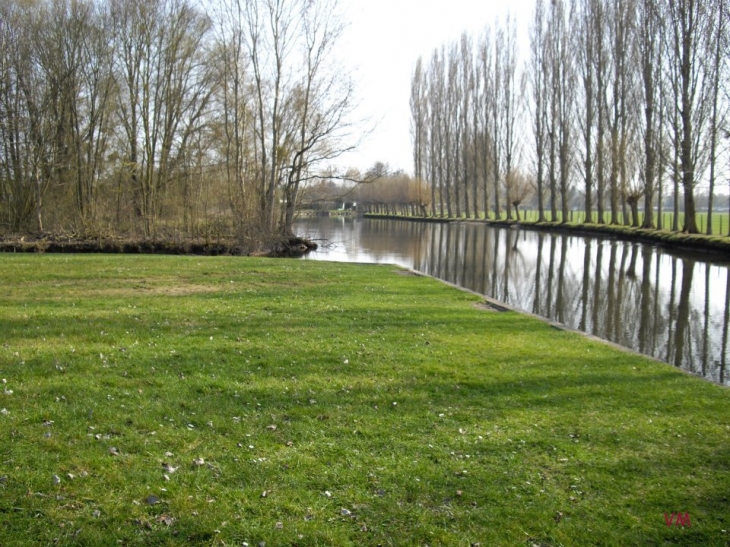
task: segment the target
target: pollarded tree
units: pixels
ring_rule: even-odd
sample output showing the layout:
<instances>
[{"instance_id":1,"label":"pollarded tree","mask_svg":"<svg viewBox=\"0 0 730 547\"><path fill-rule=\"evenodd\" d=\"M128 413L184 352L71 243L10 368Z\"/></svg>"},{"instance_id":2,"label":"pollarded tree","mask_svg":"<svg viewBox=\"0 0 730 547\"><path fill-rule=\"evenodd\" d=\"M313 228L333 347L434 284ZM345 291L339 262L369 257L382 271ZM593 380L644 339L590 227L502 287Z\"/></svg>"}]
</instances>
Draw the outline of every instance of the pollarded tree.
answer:
<instances>
[{"instance_id":1,"label":"pollarded tree","mask_svg":"<svg viewBox=\"0 0 730 547\"><path fill-rule=\"evenodd\" d=\"M508 202L514 209L516 220L520 220L520 216L519 207L532 193L535 183L529 179L527 175L518 169L512 169L505 175L505 186Z\"/></svg>"}]
</instances>

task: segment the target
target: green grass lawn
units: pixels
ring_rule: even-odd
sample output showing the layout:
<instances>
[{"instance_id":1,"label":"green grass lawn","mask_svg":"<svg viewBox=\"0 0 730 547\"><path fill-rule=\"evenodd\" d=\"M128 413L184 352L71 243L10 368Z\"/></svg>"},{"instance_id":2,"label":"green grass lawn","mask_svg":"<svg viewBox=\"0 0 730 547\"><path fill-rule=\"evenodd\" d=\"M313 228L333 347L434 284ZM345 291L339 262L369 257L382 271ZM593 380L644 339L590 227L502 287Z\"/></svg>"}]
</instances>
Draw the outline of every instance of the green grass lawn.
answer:
<instances>
[{"instance_id":1,"label":"green grass lawn","mask_svg":"<svg viewBox=\"0 0 730 547\"><path fill-rule=\"evenodd\" d=\"M662 365L512 312L500 313L478 308L479 298L424 277L403 275L394 267L226 257L6 255L0 260L0 545L248 545L252 546L379 545L446 546L729 545L730 537L730 391ZM691 526L666 526L665 516L689 514Z\"/></svg>"}]
</instances>

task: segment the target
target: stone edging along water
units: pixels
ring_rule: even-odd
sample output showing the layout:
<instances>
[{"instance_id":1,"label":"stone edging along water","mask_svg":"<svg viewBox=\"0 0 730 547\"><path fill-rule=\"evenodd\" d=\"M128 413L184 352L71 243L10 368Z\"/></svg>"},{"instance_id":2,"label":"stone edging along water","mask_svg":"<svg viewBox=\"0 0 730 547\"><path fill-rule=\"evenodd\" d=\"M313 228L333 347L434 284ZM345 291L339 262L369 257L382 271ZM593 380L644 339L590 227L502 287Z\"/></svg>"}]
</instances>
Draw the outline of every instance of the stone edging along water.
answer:
<instances>
[{"instance_id":1,"label":"stone edging along water","mask_svg":"<svg viewBox=\"0 0 730 547\"><path fill-rule=\"evenodd\" d=\"M373 219L383 219L422 222L450 223L459 222L481 223L496 227L517 228L556 233L564 233L579 236L600 236L648 244L659 245L666 248L684 252L710 254L730 259L730 236L713 236L652 230L619 225L577 224L565 224L549 222L534 222L461 218L421 217L413 217L397 215L386 215L367 213L363 217Z\"/></svg>"}]
</instances>

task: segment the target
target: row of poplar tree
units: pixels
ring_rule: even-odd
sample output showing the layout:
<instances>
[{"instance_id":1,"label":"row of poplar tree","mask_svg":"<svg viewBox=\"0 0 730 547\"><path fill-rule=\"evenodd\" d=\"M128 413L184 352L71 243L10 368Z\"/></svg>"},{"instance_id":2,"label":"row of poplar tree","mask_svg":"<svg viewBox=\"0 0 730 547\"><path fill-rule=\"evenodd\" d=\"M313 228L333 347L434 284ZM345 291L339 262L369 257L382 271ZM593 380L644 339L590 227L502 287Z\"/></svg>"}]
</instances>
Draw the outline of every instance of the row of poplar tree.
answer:
<instances>
[{"instance_id":1,"label":"row of poplar tree","mask_svg":"<svg viewBox=\"0 0 730 547\"><path fill-rule=\"evenodd\" d=\"M83 235L107 233L154 237L175 233L194 238L222 223L221 232L235 231L253 246L271 234L289 234L302 186L349 146L346 141L353 96L352 82L332 59L342 26L334 0L225 0L207 3L181 0L8 0L0 4L0 232L62 232Z\"/></svg>"},{"instance_id":2,"label":"row of poplar tree","mask_svg":"<svg viewBox=\"0 0 730 547\"><path fill-rule=\"evenodd\" d=\"M628 224L697 232L695 193L701 183L709 192L707 232L711 233L713 207L718 185L730 182L730 128L728 114L730 101L730 18L725 0L537 0L529 31L529 53L520 57L517 25L513 17L488 29L475 38L464 33L459 41L437 48L429 60L419 59L412 75L411 106L415 177L431 185L431 215L476 217L485 212L511 219L528 195L534 195L540 220L568 220L572 203L581 202L588 222ZM674 194L673 226L662 226L662 205L667 192ZM683 225L678 225L680 211L684 212Z\"/></svg>"}]
</instances>

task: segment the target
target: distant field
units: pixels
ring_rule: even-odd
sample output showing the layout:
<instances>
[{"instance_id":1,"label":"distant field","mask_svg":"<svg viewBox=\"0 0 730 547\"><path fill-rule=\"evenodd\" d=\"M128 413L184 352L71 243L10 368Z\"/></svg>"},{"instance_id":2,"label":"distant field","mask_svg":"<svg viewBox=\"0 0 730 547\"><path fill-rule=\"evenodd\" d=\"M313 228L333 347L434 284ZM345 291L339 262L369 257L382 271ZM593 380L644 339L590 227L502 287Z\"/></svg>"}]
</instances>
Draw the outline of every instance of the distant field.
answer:
<instances>
[{"instance_id":1,"label":"distant field","mask_svg":"<svg viewBox=\"0 0 730 547\"><path fill-rule=\"evenodd\" d=\"M0 545L132 545L401 546L512 545L527 546L728 545L730 477L730 390L513 312L500 313L484 306L478 297L392 267L214 256L5 255L0 263Z\"/></svg>"}]
</instances>

